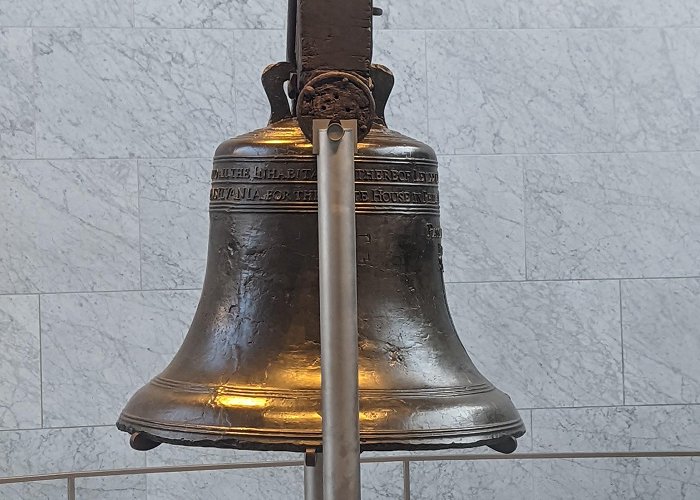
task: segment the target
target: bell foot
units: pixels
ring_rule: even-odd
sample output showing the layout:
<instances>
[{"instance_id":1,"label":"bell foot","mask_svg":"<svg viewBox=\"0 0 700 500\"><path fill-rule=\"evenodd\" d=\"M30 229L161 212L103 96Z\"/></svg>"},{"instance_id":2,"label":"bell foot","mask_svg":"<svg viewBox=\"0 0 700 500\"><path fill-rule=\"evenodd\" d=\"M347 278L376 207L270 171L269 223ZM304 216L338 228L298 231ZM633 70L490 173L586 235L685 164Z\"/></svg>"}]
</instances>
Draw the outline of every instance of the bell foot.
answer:
<instances>
[{"instance_id":1,"label":"bell foot","mask_svg":"<svg viewBox=\"0 0 700 500\"><path fill-rule=\"evenodd\" d=\"M512 437L507 437L501 439L490 442L487 446L497 452L506 454L510 454L514 452L517 448L518 444L516 439Z\"/></svg>"},{"instance_id":2,"label":"bell foot","mask_svg":"<svg viewBox=\"0 0 700 500\"><path fill-rule=\"evenodd\" d=\"M140 432L136 432L131 434L130 441L130 445L132 449L139 451L148 451L158 447L161 443L153 441Z\"/></svg>"}]
</instances>

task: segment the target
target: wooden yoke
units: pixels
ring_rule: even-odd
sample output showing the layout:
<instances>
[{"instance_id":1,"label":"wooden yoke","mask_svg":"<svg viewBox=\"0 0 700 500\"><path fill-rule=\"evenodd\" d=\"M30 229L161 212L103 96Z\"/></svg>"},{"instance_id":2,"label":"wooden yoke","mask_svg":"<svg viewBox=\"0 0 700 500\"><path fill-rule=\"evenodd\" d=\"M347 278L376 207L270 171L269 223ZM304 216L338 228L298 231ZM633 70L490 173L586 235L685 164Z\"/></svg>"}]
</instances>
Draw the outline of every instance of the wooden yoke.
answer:
<instances>
[{"instance_id":1,"label":"wooden yoke","mask_svg":"<svg viewBox=\"0 0 700 500\"><path fill-rule=\"evenodd\" d=\"M307 138L312 139L314 119L329 119L334 121L356 119L358 123L358 140L362 139L369 131L376 116L375 106L370 75L372 52L372 0L296 0L296 18L295 51L296 76L293 80L293 85L296 89L296 114L301 128Z\"/></svg>"},{"instance_id":2,"label":"wooden yoke","mask_svg":"<svg viewBox=\"0 0 700 500\"><path fill-rule=\"evenodd\" d=\"M306 76L322 70L348 71L365 78L369 78L372 53L372 0L297 0L296 58L297 70L303 83Z\"/></svg>"}]
</instances>

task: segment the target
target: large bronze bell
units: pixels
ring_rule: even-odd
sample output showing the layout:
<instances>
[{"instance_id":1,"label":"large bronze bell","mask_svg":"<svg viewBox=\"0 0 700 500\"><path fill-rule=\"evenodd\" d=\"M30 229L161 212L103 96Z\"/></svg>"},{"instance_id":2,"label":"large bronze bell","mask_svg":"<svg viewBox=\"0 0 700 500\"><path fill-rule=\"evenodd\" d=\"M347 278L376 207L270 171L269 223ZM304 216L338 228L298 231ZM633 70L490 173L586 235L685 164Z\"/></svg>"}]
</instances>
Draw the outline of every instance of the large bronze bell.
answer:
<instances>
[{"instance_id":1,"label":"large bronze bell","mask_svg":"<svg viewBox=\"0 0 700 500\"><path fill-rule=\"evenodd\" d=\"M437 159L431 147L386 128L383 111L394 81L389 70L371 64L371 2L366 26L354 27L351 59L329 41L326 62L317 51L309 58L308 52L326 24L336 22L335 31L346 29L347 14L335 21L318 13L324 4L344 4L348 10L363 2L290 1L290 61L267 67L262 79L272 107L272 119L267 127L224 142L215 154L212 176L208 262L201 300L185 342L168 367L132 397L118 420L118 428L138 437L137 448L159 443L248 449L301 451L321 446L318 239L316 169L308 125L310 118L340 119L359 116L356 177L360 416L362 450L434 449L488 445L500 451L511 452L525 428L509 397L494 387L473 365L455 330L446 301L443 278ZM288 81L293 105L291 110L283 86ZM357 41L358 32L370 38Z\"/></svg>"}]
</instances>

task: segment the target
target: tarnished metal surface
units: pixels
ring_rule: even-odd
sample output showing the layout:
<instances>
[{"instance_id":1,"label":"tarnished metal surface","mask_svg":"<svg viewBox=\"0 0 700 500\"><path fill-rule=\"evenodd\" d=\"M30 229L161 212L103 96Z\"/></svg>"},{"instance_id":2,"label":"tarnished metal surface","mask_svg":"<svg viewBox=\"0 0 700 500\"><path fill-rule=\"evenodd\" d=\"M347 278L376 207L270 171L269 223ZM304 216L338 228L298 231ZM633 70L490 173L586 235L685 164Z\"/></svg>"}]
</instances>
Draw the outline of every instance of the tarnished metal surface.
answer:
<instances>
[{"instance_id":1,"label":"tarnished metal surface","mask_svg":"<svg viewBox=\"0 0 700 500\"><path fill-rule=\"evenodd\" d=\"M316 213L316 167L309 143L292 118L224 143L217 152L212 175L210 240L207 272L201 301L185 343L168 368L134 396L118 421L121 430L146 433L155 440L182 444L301 451L321 444L317 218ZM485 441L523 434L523 425L509 398L491 385L474 367L455 332L447 307L442 276L437 163L432 149L377 124L357 150L356 175L361 427L363 449L438 448L481 444Z\"/></svg>"},{"instance_id":2,"label":"tarnished metal surface","mask_svg":"<svg viewBox=\"0 0 700 500\"><path fill-rule=\"evenodd\" d=\"M301 117L293 116L303 103L289 108L281 91L288 71L293 71L289 62L269 67L263 80L272 106L272 122L265 128L224 142L215 154L210 201L210 236L207 269L201 301L184 344L170 365L132 398L117 421L119 429L138 434L137 445L146 449L151 442L250 449L303 451L321 446L318 239L316 165L311 143L298 123L314 117L320 105ZM367 60L357 68L337 67L362 80L366 76L372 100L369 125L358 147L355 164L357 225L357 276L358 290L360 419L362 450L432 449L489 445L502 452L510 452L525 428L509 397L492 386L474 367L459 339L448 310L443 282L437 160L431 147L387 129L382 115L393 81L390 71ZM291 99L299 98L300 65L290 76ZM297 43L296 50L287 51L299 60L312 45ZM294 39L310 31L299 24ZM350 104L362 108L362 95ZM301 68L318 78L312 67Z\"/></svg>"}]
</instances>

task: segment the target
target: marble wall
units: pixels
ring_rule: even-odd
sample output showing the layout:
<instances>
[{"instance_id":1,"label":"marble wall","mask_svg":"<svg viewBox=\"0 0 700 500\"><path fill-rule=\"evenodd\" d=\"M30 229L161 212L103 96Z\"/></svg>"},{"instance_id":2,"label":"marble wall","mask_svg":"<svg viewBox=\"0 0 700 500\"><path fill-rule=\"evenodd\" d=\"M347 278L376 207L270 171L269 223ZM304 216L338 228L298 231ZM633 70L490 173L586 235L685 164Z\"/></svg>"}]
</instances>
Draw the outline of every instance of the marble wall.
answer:
<instances>
[{"instance_id":1,"label":"marble wall","mask_svg":"<svg viewBox=\"0 0 700 500\"><path fill-rule=\"evenodd\" d=\"M386 13L377 22L375 60L394 69L398 84L387 113L391 126L430 143L440 155L447 290L461 338L484 373L513 396L529 427L520 449L524 452L700 451L700 3L696 0L474 0L448 1L376 0ZM295 455L159 448L146 454L131 451L112 423L129 394L162 368L179 344L194 310L202 280L207 234L208 171L214 147L225 137L263 125L268 109L258 78L263 67L284 57L285 0L0 0L0 445L0 478L57 472L154 466L300 459ZM364 499L403 499L427 499L699 499L700 461L692 458L464 461L456 454L437 462L417 454L412 461L363 465ZM77 499L110 499L301 498L302 472L297 466L243 470L77 479ZM66 499L64 481L0 485L1 499Z\"/></svg>"}]
</instances>

